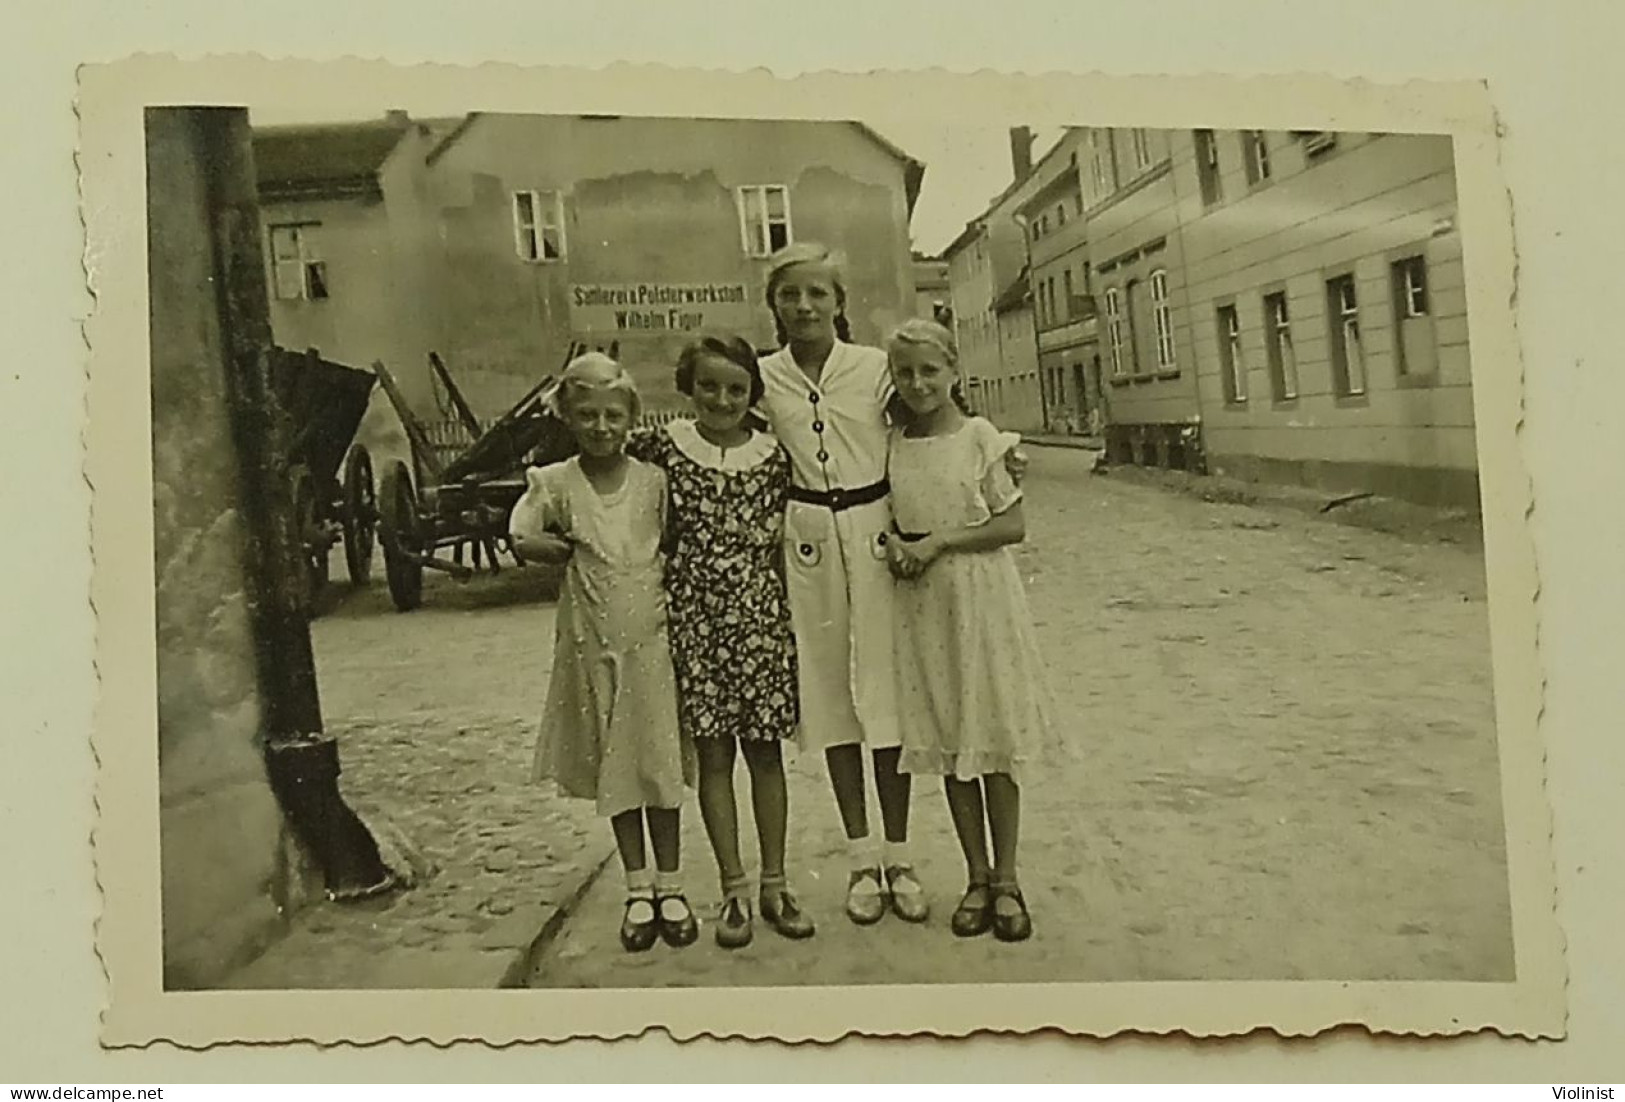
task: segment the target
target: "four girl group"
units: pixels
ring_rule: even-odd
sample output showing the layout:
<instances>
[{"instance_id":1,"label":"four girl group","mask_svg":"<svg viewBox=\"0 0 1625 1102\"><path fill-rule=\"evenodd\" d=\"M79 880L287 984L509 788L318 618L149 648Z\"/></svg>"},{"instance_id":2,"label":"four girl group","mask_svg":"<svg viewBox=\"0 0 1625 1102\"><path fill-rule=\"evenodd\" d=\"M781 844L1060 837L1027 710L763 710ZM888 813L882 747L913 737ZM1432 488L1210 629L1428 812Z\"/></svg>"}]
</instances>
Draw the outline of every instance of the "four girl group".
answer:
<instances>
[{"instance_id":1,"label":"four girl group","mask_svg":"<svg viewBox=\"0 0 1625 1102\"><path fill-rule=\"evenodd\" d=\"M587 353L567 366L556 393L557 410L579 443L575 458L527 472L528 486L509 523L514 549L526 560L568 564L558 610L555 652L535 771L570 796L594 799L613 827L628 891L619 940L628 951L695 942L699 926L679 878L679 806L697 771L701 815L720 870L723 899L714 937L726 949L749 944L755 915L740 849L733 780L736 752L744 755L761 854L756 912L778 935L799 940L815 932L786 879L785 739L823 751L850 852L846 915L866 926L891 911L906 922L926 922L929 902L906 849L912 776L942 775L969 882L950 920L954 934L1023 941L1033 926L1016 875L1021 775L1047 736L1048 712L1028 605L1010 547L1024 538L1017 441L961 405L952 334L931 320L906 321L880 350L850 343L842 273L826 248L800 243L773 258L766 291L782 347L761 360L741 337L704 337L683 350L675 384L693 403L693 419L639 429L640 399L630 375L607 355ZM884 841L870 842L864 749L872 762Z\"/></svg>"}]
</instances>

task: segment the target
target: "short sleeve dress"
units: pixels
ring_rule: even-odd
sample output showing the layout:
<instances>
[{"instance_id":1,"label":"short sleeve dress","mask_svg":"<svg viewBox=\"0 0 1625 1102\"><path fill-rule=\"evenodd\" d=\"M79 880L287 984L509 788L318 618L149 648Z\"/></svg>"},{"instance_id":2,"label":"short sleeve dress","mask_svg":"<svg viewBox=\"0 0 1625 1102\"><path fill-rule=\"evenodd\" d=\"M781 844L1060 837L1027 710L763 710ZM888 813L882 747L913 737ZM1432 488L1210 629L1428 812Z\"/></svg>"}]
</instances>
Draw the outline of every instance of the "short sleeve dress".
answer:
<instances>
[{"instance_id":1,"label":"short sleeve dress","mask_svg":"<svg viewBox=\"0 0 1625 1102\"><path fill-rule=\"evenodd\" d=\"M794 736L799 719L796 652L783 567L783 528L791 464L774 436L759 431L739 447L722 449L704 439L693 421L681 420L635 434L627 450L666 471L670 503L666 581L681 725L686 736L697 739L780 740Z\"/></svg>"},{"instance_id":2,"label":"short sleeve dress","mask_svg":"<svg viewBox=\"0 0 1625 1102\"><path fill-rule=\"evenodd\" d=\"M528 488L511 515L510 529L517 534L561 533L576 545L566 571L557 613L553 662L534 766L536 780L553 780L564 795L595 799L599 813L607 816L642 807L679 808L695 772L691 749L681 737L669 640L660 546L666 505L666 480L660 469L632 458L622 487L606 496L593 488L575 458L527 473Z\"/></svg>"},{"instance_id":3,"label":"short sleeve dress","mask_svg":"<svg viewBox=\"0 0 1625 1102\"><path fill-rule=\"evenodd\" d=\"M1048 742L1052 712L1028 602L1012 549L1005 547L990 551L946 553L936 558L919 578L897 582L894 598L898 676L898 707L902 741L901 769L909 773L945 775L967 780L991 773L1006 773L1020 779L1024 768ZM1020 500L1021 494L1003 460L1020 438L974 416L950 435L910 438L894 428L891 436L890 475L895 521L904 538L985 523Z\"/></svg>"}]
</instances>

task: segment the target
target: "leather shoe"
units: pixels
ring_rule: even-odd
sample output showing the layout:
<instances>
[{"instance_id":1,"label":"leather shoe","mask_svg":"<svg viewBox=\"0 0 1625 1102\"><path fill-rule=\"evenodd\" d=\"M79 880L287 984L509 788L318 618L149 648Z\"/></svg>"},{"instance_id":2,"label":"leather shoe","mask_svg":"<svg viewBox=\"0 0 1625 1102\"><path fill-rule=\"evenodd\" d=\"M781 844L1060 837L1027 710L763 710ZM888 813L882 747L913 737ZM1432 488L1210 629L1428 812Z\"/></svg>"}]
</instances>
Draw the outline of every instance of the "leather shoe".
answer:
<instances>
[{"instance_id":1,"label":"leather shoe","mask_svg":"<svg viewBox=\"0 0 1625 1102\"><path fill-rule=\"evenodd\" d=\"M881 883L881 874L878 868L853 871L849 880L849 890L846 902L846 914L857 925L872 925L883 917L888 904ZM853 890L866 881L872 882L876 890L859 892Z\"/></svg>"},{"instance_id":2,"label":"leather shoe","mask_svg":"<svg viewBox=\"0 0 1625 1102\"><path fill-rule=\"evenodd\" d=\"M656 921L660 938L673 948L685 947L694 943L698 937L698 922L684 895L679 893L656 897ZM675 901L682 905L682 917L675 920L666 918L666 904Z\"/></svg>"},{"instance_id":3,"label":"leather shoe","mask_svg":"<svg viewBox=\"0 0 1625 1102\"><path fill-rule=\"evenodd\" d=\"M985 883L971 883L951 917L951 929L956 936L968 938L982 935L992 927L994 917L992 889Z\"/></svg>"},{"instance_id":4,"label":"leather shoe","mask_svg":"<svg viewBox=\"0 0 1625 1102\"><path fill-rule=\"evenodd\" d=\"M749 902L736 896L731 896L724 901L714 935L717 946L726 949L738 949L749 945L753 938L752 917Z\"/></svg>"},{"instance_id":5,"label":"leather shoe","mask_svg":"<svg viewBox=\"0 0 1625 1102\"><path fill-rule=\"evenodd\" d=\"M760 913L764 920L781 936L796 940L812 937L815 932L815 925L800 907L794 895L785 887L762 892L760 900Z\"/></svg>"},{"instance_id":6,"label":"leather shoe","mask_svg":"<svg viewBox=\"0 0 1625 1102\"><path fill-rule=\"evenodd\" d=\"M923 923L929 918L929 902L912 867L908 865L888 866L884 871L892 909L901 919L913 923Z\"/></svg>"},{"instance_id":7,"label":"leather shoe","mask_svg":"<svg viewBox=\"0 0 1625 1102\"><path fill-rule=\"evenodd\" d=\"M1005 942L1019 942L1028 939L1032 932L1032 924L1025 900L1019 889L1014 887L1001 887L994 890L993 898L996 905L998 899L1007 898L1013 899L1020 909L1013 913L1002 913L993 907L993 930L996 938Z\"/></svg>"},{"instance_id":8,"label":"leather shoe","mask_svg":"<svg viewBox=\"0 0 1625 1102\"><path fill-rule=\"evenodd\" d=\"M627 899L619 935L620 943L627 952L644 952L651 948L658 937L657 918L653 901L645 897L635 897ZM648 920L639 922L632 918L633 908L639 906L650 909L651 916Z\"/></svg>"}]
</instances>

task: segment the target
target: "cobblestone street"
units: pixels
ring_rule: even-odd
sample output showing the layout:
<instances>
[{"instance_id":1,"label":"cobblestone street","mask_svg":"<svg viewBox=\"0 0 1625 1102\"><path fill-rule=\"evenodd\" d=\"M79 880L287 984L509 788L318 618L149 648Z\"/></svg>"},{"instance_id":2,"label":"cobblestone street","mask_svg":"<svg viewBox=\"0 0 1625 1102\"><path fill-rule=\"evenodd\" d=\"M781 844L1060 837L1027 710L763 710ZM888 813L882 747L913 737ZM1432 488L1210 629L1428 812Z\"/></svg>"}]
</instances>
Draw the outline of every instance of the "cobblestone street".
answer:
<instances>
[{"instance_id":1,"label":"cobblestone street","mask_svg":"<svg viewBox=\"0 0 1625 1102\"><path fill-rule=\"evenodd\" d=\"M858 929L840 912L846 882L836 810L817 760L792 758L791 873L820 930L810 942L787 943L759 924L755 944L732 954L713 946L707 929L696 946L629 956L615 942L623 895L616 867L602 875L537 962L531 985L588 987L1139 980L1509 980L1512 966L1482 559L1476 548L1341 526L1285 508L1210 503L1154 485L1138 471L1091 476L1089 452L1034 447L1028 485L1029 541L1022 551L1065 746L1025 787L1021 874L1037 930L1028 944L955 940L946 924L964 877L939 785L916 786L914 854L936 912L925 930L892 919ZM711 918L718 894L700 819L691 801L684 823L686 880L702 917ZM741 807L747 854L753 847L742 769Z\"/></svg>"},{"instance_id":2,"label":"cobblestone street","mask_svg":"<svg viewBox=\"0 0 1625 1102\"><path fill-rule=\"evenodd\" d=\"M946 925L964 878L940 786L922 781L915 790L914 855L936 912L925 930L891 919L863 930L845 920L841 831L820 760L790 754L792 879L820 927L812 941L790 944L759 925L755 945L731 954L713 946L708 928L696 947L629 956L616 943L623 891L617 865L592 878L612 851L609 832L586 803L566 802L526 783L550 657L553 609L547 579L532 569L460 585L431 575L423 609L395 614L380 577L313 624L324 715L342 745L344 791L390 848L407 854L423 878L418 887L372 903L308 906L271 951L233 977L232 987L487 987L522 979L527 950L543 932L529 984L584 987L1216 979L1508 979L1512 969L1481 554L1474 548L1341 526L1287 508L1207 503L1132 470L1090 475L1091 452L1034 447L1028 485L1029 541L1020 551L1056 697L1062 746L1024 789L1023 882L1037 930L1026 945L955 940ZM693 800L684 812L684 861L691 898L708 921L718 901L712 862ZM742 767L741 812L747 856L754 848Z\"/></svg>"}]
</instances>

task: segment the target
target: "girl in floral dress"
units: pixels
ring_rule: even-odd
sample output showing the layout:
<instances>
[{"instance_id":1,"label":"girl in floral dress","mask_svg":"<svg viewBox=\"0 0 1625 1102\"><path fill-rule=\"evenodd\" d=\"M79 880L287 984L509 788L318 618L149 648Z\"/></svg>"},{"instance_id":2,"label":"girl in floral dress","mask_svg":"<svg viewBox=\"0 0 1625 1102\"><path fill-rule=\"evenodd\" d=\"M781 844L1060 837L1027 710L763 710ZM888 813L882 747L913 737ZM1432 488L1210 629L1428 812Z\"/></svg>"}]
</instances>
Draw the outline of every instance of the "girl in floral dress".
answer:
<instances>
[{"instance_id":1,"label":"girl in floral dress","mask_svg":"<svg viewBox=\"0 0 1625 1102\"><path fill-rule=\"evenodd\" d=\"M693 943L699 930L680 883L680 809L691 767L680 732L663 585L661 544L667 497L666 478L660 469L625 455L626 438L639 413L638 395L629 375L609 357L590 352L567 366L556 394L557 411L578 440L579 455L558 464L527 470L527 489L511 513L510 534L516 551L527 560L568 564L557 614L554 658L536 758L536 779L554 781L563 795L596 800L598 811L610 819L626 878L627 900L619 937L627 951L647 951L659 937L675 948ZM655 873L648 871L644 830L654 853Z\"/></svg>"},{"instance_id":2,"label":"girl in floral dress","mask_svg":"<svg viewBox=\"0 0 1625 1102\"><path fill-rule=\"evenodd\" d=\"M1003 461L1019 439L966 412L954 398L957 355L951 333L933 321L915 320L898 327L888 343L892 379L909 412L904 424L892 430L889 472L898 536L889 549L893 571L899 579L894 601L903 770L944 777L950 812L967 864L968 888L950 922L956 935L973 936L991 929L1000 940L1021 941L1031 935L1031 920L1016 875L1021 778L1048 739L1049 708L1041 658L1024 589L1010 546L1025 539L1021 495Z\"/></svg>"},{"instance_id":3,"label":"girl in floral dress","mask_svg":"<svg viewBox=\"0 0 1625 1102\"><path fill-rule=\"evenodd\" d=\"M785 870L787 795L781 741L793 735L799 720L796 655L783 570L783 523L791 465L773 436L745 426L746 413L762 396L763 384L753 348L739 337L704 337L685 348L677 368L677 389L692 399L695 417L633 434L629 452L663 469L669 486L667 590L681 727L699 754L699 805L721 876L723 904L714 937L723 948L740 948L753 938L749 882L740 854L738 817L733 780L737 753L742 753L749 773L761 862L759 905L762 918L783 937L806 938L815 930L789 888Z\"/></svg>"}]
</instances>

